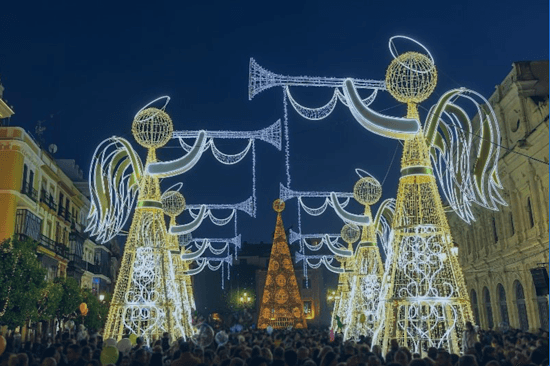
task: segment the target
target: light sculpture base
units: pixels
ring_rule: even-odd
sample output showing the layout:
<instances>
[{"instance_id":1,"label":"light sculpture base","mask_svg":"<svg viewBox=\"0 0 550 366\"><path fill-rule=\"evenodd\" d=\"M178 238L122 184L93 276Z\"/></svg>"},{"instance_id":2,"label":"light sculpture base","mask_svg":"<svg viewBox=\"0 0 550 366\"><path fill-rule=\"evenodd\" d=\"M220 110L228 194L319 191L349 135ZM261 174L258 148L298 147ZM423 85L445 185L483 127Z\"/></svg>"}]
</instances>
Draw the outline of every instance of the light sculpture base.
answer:
<instances>
[{"instance_id":1,"label":"light sculpture base","mask_svg":"<svg viewBox=\"0 0 550 366\"><path fill-rule=\"evenodd\" d=\"M113 338L118 341L125 335L133 333L144 338L148 345L155 339L160 339L164 332L168 332L176 339L181 337L185 339L191 335L190 324L190 309L191 305L188 295L186 300L181 295L189 292L180 290L184 287L188 289L185 278L181 277L185 264L180 262L172 252L180 251L177 243L167 232L161 201L161 195L158 178L145 174L141 179L137 206L129 232L105 328L104 339ZM156 158L154 149L150 148L147 163L155 162Z\"/></svg>"},{"instance_id":2,"label":"light sculpture base","mask_svg":"<svg viewBox=\"0 0 550 366\"><path fill-rule=\"evenodd\" d=\"M433 173L424 136L420 132L416 137L405 142L402 160L401 176L398 189L393 227L394 231L393 254L390 264L386 263L386 274L382 289L382 298L384 309L382 317L383 326L374 335L373 344L382 344L383 352L388 352L391 339L397 339L401 346L405 346L415 353L425 352L429 347L443 348L452 353L460 354L463 328L466 321L472 321L471 311L462 271L456 257L452 252L452 239ZM417 116L415 105L409 105L409 118Z\"/></svg>"}]
</instances>

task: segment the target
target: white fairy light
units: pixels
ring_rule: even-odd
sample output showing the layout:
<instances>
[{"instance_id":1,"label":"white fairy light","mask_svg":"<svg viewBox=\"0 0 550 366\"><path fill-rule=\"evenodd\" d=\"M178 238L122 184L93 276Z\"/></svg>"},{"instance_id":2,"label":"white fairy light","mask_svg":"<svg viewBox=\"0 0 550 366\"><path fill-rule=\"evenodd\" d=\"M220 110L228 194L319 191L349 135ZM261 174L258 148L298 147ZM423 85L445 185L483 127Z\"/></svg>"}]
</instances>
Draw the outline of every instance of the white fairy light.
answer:
<instances>
[{"instance_id":1,"label":"white fairy light","mask_svg":"<svg viewBox=\"0 0 550 366\"><path fill-rule=\"evenodd\" d=\"M104 243L115 237L126 223L129 217L138 193L139 178L142 174L143 165L139 157L128 142L122 138L112 137L100 143L94 153L89 174L89 182L91 197L91 206L88 217L88 224L85 230L93 236L97 236L97 240ZM113 166L115 160L119 163Z\"/></svg>"},{"instance_id":2,"label":"white fairy light","mask_svg":"<svg viewBox=\"0 0 550 366\"><path fill-rule=\"evenodd\" d=\"M91 204L86 231L97 237L98 241L105 242L115 237L126 223L137 197L138 202L123 256L124 264L118 277L106 325L105 336L120 339L123 333L128 332L144 337L148 345L153 338L170 331L176 338L188 339L193 333L191 326L191 313L195 305L189 276L199 273L205 268L222 271L222 289L226 264L228 280L233 259L229 247L241 248L241 237L237 233L237 211L243 211L254 218L256 211L256 162L255 141L261 140L281 149L281 124L280 120L268 127L257 131L173 131L172 118L164 111L170 97L161 97L140 109L134 118L132 132L137 142L149 150L145 166L128 141L122 138L113 137L102 142L95 151L89 177L91 196ZM241 162L252 148L252 196L245 201L237 204L188 205L193 221L177 226L175 217L184 210L185 198L178 192L183 186L178 182L162 195L159 179L184 174L198 163L204 152L209 149L220 163L231 165ZM209 218L214 224L222 226L235 219L235 238L200 239L202 243L194 253L182 246L180 255L175 254L179 248L177 235L188 236L201 225L205 218ZM158 161L156 151L167 143L170 138L178 139L185 153L182 157L171 161ZM215 139L243 139L248 141L247 146L238 154L225 154L215 144ZM164 214L171 216L170 231L166 230ZM161 109L149 106L162 99L166 101ZM220 217L215 210L231 210L227 216ZM189 262L194 260L199 264L197 268L189 270ZM186 138L195 139L191 145L184 142ZM216 257L205 257L206 250Z\"/></svg>"},{"instance_id":3,"label":"white fairy light","mask_svg":"<svg viewBox=\"0 0 550 366\"><path fill-rule=\"evenodd\" d=\"M296 191L286 187L280 182L280 199L284 201L294 198L301 198L305 197L318 198L329 198L333 192L338 198L352 198L354 193L346 192L341 192L319 191Z\"/></svg>"},{"instance_id":4,"label":"white fairy light","mask_svg":"<svg viewBox=\"0 0 550 366\"><path fill-rule=\"evenodd\" d=\"M380 289L380 304L384 308L377 320L380 327L372 327L374 344L382 344L382 352L386 352L391 339L395 338L414 352L420 352L428 347L444 348L453 353L459 353L463 323L472 320L463 275L456 257L451 250L452 242L437 186L436 178L452 208L466 223L474 220L472 203L493 210L506 203L502 197L502 185L497 173L499 156L493 145L498 145L500 136L496 116L490 104L479 94L462 88L445 93L431 109L422 130L417 105L428 98L434 90L437 82L437 72L433 57L423 45L409 37L397 36L390 39L389 46L394 59L387 69L384 88L353 79L295 77L281 76L265 70L250 60L249 100L262 91L275 86L281 86L285 94L284 105L288 96L288 86L308 86L329 87L337 90L328 104L316 109L308 108L290 102L302 117L314 120L325 118L330 114L339 88L344 88L342 101L349 109L354 118L365 128L382 136L405 140L401 172L392 231L383 223L377 236L393 244L382 244L386 253L386 269ZM358 95L357 90L364 88L387 90L396 100L408 104L407 118L386 116L372 110ZM411 41L425 50L425 54L410 52L398 55L394 44L395 38ZM361 223L361 215L350 214L341 208L337 197L333 194L332 205L345 221ZM460 98L474 104L479 119L476 127L465 111L457 105ZM359 286L356 277L353 296L357 299L360 292L374 293L378 290L365 281ZM358 333L352 329L347 329L344 337L355 337ZM309 212L316 214L324 210L320 208ZM479 141L471 137L479 133Z\"/></svg>"},{"instance_id":5,"label":"white fairy light","mask_svg":"<svg viewBox=\"0 0 550 366\"><path fill-rule=\"evenodd\" d=\"M203 206L208 210L227 210L225 209L234 210L238 210L246 213L251 217L255 217L256 211L255 213L254 197L252 196L244 201L236 204L189 204L186 206L186 210L194 210L199 209Z\"/></svg>"},{"instance_id":6,"label":"white fairy light","mask_svg":"<svg viewBox=\"0 0 550 366\"><path fill-rule=\"evenodd\" d=\"M283 102L284 124L285 148L285 170L287 178L287 186L289 187L291 186L290 163L290 149L289 134L288 119L287 96L286 92L283 89ZM283 201L285 200L281 197L280 197Z\"/></svg>"},{"instance_id":7,"label":"white fairy light","mask_svg":"<svg viewBox=\"0 0 550 366\"><path fill-rule=\"evenodd\" d=\"M215 139L242 139L251 140L259 139L272 145L281 151L281 121L277 120L275 123L263 129L254 131L210 131L206 130L206 136L212 141ZM195 138L199 135L200 131L189 131L186 130L182 131L174 131L172 135L173 139ZM187 150L188 146L183 148Z\"/></svg>"},{"instance_id":8,"label":"white fairy light","mask_svg":"<svg viewBox=\"0 0 550 366\"><path fill-rule=\"evenodd\" d=\"M339 233L335 234L317 233L319 234L301 234L290 229L289 232L289 244L291 244L297 241L304 239L317 239L321 240L322 239L327 235L330 237L335 238L333 237L337 238L341 237Z\"/></svg>"},{"instance_id":9,"label":"white fairy light","mask_svg":"<svg viewBox=\"0 0 550 366\"><path fill-rule=\"evenodd\" d=\"M435 148L430 151L435 174L439 181L444 195L451 207L461 219L468 223L476 219L471 208L473 203L491 210L498 211L498 205L507 205L499 191L503 189L498 174L499 149L493 147L500 142L500 135L498 123L495 113L486 99L478 93L464 88L451 90L443 95L438 102L430 111L424 131L428 140ZM477 111L479 118L476 125L462 108L455 103L462 99L467 100L473 104ZM477 130L481 131L481 137L477 148L474 143L473 134ZM476 149L479 155L474 157ZM475 158L475 164L472 168L472 163Z\"/></svg>"},{"instance_id":10,"label":"white fairy light","mask_svg":"<svg viewBox=\"0 0 550 366\"><path fill-rule=\"evenodd\" d=\"M236 249L240 249L242 244L241 236L240 234L232 238L193 238L186 243L187 247L188 246L192 244L196 246L197 247L199 246L199 242L202 242L207 241L211 243L215 243L232 244L235 248Z\"/></svg>"},{"instance_id":11,"label":"white fairy light","mask_svg":"<svg viewBox=\"0 0 550 366\"><path fill-rule=\"evenodd\" d=\"M284 76L273 73L263 68L251 57L249 65L249 101L257 94L272 87L279 86L302 86L325 87L340 87L344 80L344 78L297 76ZM385 90L385 82L376 80L354 79L355 84L360 88Z\"/></svg>"}]
</instances>

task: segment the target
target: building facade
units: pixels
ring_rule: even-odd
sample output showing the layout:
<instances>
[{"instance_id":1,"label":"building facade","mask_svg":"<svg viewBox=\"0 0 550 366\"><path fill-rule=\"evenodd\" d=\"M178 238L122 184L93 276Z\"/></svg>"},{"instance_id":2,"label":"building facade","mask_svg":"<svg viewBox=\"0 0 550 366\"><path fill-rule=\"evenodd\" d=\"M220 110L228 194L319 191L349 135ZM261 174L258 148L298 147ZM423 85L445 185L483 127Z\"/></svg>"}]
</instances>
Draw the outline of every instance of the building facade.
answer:
<instances>
[{"instance_id":1,"label":"building facade","mask_svg":"<svg viewBox=\"0 0 550 366\"><path fill-rule=\"evenodd\" d=\"M509 327L536 332L540 328L548 330L549 313L548 309L549 211L549 124L548 61L514 62L512 70L489 99L499 119L502 146L499 164L499 173L504 190L504 197L508 204L497 212L476 208L476 221L470 225L465 224L453 214L449 216L453 237L459 248L459 260L463 269L475 320L483 329Z\"/></svg>"},{"instance_id":2,"label":"building facade","mask_svg":"<svg viewBox=\"0 0 550 366\"><path fill-rule=\"evenodd\" d=\"M110 292L116 270L117 259L112 254L111 246L116 244L100 245L91 240L84 231L90 205L89 199L69 176L72 172L70 164L57 162L52 156L42 149L26 131L19 127L0 127L0 241L16 236L21 239L30 238L38 243L37 251L39 259L47 270L47 276L51 281L56 277L75 277L82 287L92 288L97 294Z\"/></svg>"}]
</instances>

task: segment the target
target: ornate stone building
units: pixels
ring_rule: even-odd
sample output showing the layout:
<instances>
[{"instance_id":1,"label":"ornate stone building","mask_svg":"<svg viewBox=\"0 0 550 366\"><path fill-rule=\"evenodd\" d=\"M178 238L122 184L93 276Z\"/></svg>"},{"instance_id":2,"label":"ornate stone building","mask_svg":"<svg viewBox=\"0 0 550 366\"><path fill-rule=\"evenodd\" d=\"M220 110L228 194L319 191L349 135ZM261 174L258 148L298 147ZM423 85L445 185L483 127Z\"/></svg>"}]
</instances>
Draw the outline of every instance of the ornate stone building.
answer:
<instances>
[{"instance_id":1,"label":"ornate stone building","mask_svg":"<svg viewBox=\"0 0 550 366\"><path fill-rule=\"evenodd\" d=\"M475 319L482 328L510 327L533 331L543 328L547 330L549 317L548 304L549 208L549 102L548 61L515 62L511 71L489 100L497 114L501 130L501 143L504 147L501 151L499 172L508 206L497 212L481 209L476 210L476 222L469 226L453 215L449 215L454 239L459 248L459 259L463 269Z\"/></svg>"},{"instance_id":2,"label":"ornate stone building","mask_svg":"<svg viewBox=\"0 0 550 366\"><path fill-rule=\"evenodd\" d=\"M5 122L14 112L1 100L4 88L0 83L0 144L0 241L16 236L21 239L29 238L37 242L37 256L47 270L47 278L52 280L56 277L72 276L84 287L91 288L97 295L109 293L118 268L118 258L120 251L116 242L101 244L97 243L84 232L90 207L89 194L82 170L77 166L74 160L55 159L23 128L15 126L5 126Z\"/></svg>"}]
</instances>

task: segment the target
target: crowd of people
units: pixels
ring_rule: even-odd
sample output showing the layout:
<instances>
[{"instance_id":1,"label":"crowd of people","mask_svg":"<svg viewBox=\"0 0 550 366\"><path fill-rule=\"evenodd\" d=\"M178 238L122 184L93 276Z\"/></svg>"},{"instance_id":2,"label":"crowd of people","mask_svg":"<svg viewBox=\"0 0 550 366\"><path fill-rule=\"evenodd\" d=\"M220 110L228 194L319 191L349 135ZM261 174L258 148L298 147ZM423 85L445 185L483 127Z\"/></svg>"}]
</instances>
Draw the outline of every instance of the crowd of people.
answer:
<instances>
[{"instance_id":1,"label":"crowd of people","mask_svg":"<svg viewBox=\"0 0 550 366\"><path fill-rule=\"evenodd\" d=\"M489 331L479 331L469 328L464 334L465 342L462 355L452 354L442 349L430 348L421 354L413 353L405 347L400 347L396 340L391 342L391 349L383 355L380 346L369 347L370 339L364 338L357 342L343 342L339 336L334 337L326 330L309 329L305 330L243 330L234 334L227 330L228 337L217 337L199 345L190 340L172 340L168 333L148 346L142 338L137 338L132 350L120 354L115 363L103 366L342 366L434 366L531 366L548 365L548 331L535 334L514 330L505 332ZM0 357L0 366L101 366L102 349L106 346L99 333L89 335L64 333L44 341L20 343L12 336L7 336L6 349Z\"/></svg>"}]
</instances>

